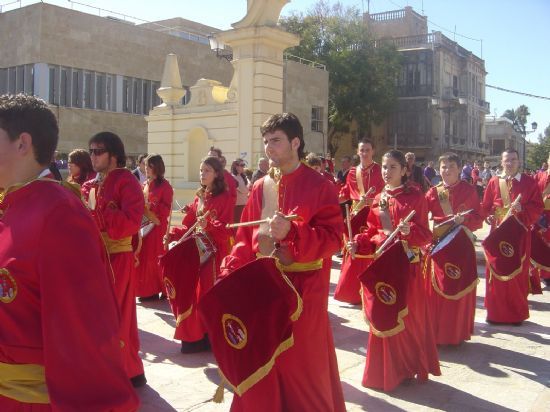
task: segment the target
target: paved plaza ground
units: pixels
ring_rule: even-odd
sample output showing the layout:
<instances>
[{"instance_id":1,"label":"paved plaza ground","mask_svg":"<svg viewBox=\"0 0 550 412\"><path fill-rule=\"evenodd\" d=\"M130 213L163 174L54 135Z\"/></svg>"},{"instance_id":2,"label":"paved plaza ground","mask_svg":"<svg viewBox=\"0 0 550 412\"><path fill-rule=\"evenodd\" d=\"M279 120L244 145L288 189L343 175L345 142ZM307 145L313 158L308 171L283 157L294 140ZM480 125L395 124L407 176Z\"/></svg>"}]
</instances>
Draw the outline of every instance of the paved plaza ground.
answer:
<instances>
[{"instance_id":1,"label":"paved plaza ground","mask_svg":"<svg viewBox=\"0 0 550 412\"><path fill-rule=\"evenodd\" d=\"M475 335L472 340L456 347L452 346L439 347L442 376L429 378L428 383L403 385L390 394L364 388L360 384L364 367L368 329L359 307L352 307L334 300L332 296L339 274L340 260L334 257L331 278L331 295L329 299L329 313L334 335L343 389L348 411L546 411L550 411L550 287L543 294L529 297L531 316L522 326L490 325L485 322L486 312L483 306L485 290L483 266L477 268L482 278L477 291L477 307L475 319ZM175 323L167 301L138 303L138 321L140 330L142 353L148 385L139 389L143 412L164 411L228 411L233 394L226 388L224 404L215 404L210 402L219 381L216 365L212 353L184 355L179 352L180 342L172 339ZM476 234L482 239L488 233L485 227ZM479 256L481 250L478 241L476 247Z\"/></svg>"}]
</instances>

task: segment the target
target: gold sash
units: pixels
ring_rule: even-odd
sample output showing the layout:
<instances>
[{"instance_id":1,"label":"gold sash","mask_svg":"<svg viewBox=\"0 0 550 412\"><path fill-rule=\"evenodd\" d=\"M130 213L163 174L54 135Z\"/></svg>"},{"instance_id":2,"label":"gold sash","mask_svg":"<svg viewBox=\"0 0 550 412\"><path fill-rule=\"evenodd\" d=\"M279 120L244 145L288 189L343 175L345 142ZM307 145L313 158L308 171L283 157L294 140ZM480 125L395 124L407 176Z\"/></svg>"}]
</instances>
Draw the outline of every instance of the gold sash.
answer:
<instances>
[{"instance_id":1,"label":"gold sash","mask_svg":"<svg viewBox=\"0 0 550 412\"><path fill-rule=\"evenodd\" d=\"M44 366L35 364L14 364L0 363L0 395L25 403L48 404L50 403L48 392L46 384Z\"/></svg>"},{"instance_id":2,"label":"gold sash","mask_svg":"<svg viewBox=\"0 0 550 412\"><path fill-rule=\"evenodd\" d=\"M119 239L115 240L110 238L106 232L101 232L101 235L105 244L108 254L113 254L127 252L133 252L132 243L132 237L126 237Z\"/></svg>"},{"instance_id":3,"label":"gold sash","mask_svg":"<svg viewBox=\"0 0 550 412\"><path fill-rule=\"evenodd\" d=\"M384 233L388 235L393 232L394 229L389 212L389 198L384 191L381 196L381 201L385 206L379 206L379 217L382 228Z\"/></svg>"},{"instance_id":4,"label":"gold sash","mask_svg":"<svg viewBox=\"0 0 550 412\"><path fill-rule=\"evenodd\" d=\"M548 198L548 196L550 193L550 182L548 182L545 187L544 192L543 190L542 196L544 204L544 210L550 210L550 198ZM548 172L547 175L548 176ZM548 181L548 177L547 178Z\"/></svg>"},{"instance_id":5,"label":"gold sash","mask_svg":"<svg viewBox=\"0 0 550 412\"><path fill-rule=\"evenodd\" d=\"M361 197L366 193L364 185L362 178L362 170L361 165L358 165L356 168L356 178L357 184L360 194ZM369 172L369 176L370 178L370 174Z\"/></svg>"},{"instance_id":6,"label":"gold sash","mask_svg":"<svg viewBox=\"0 0 550 412\"><path fill-rule=\"evenodd\" d=\"M279 188L278 179L269 174L264 177L263 184L262 202L261 219L271 218L279 209L278 204L278 198ZM264 256L270 256L275 249L275 244L269 233L269 225L266 223L259 224L258 235L259 252Z\"/></svg>"},{"instance_id":7,"label":"gold sash","mask_svg":"<svg viewBox=\"0 0 550 412\"><path fill-rule=\"evenodd\" d=\"M447 187L446 189L442 183L436 187L439 203L445 216L447 217L454 214L452 208L450 200L450 191ZM437 228L436 229L434 224L433 235L434 239L438 239L448 231L450 227L452 227L453 223L449 223L444 225Z\"/></svg>"}]
</instances>

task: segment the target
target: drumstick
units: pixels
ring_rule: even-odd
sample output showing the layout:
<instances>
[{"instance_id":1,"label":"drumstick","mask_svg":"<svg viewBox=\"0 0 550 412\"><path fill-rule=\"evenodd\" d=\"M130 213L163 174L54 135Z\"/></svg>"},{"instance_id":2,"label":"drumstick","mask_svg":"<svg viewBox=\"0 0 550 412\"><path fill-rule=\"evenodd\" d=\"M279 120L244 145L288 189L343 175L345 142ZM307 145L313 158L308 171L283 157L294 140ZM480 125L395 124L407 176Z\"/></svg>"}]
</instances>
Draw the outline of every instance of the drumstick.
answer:
<instances>
[{"instance_id":1,"label":"drumstick","mask_svg":"<svg viewBox=\"0 0 550 412\"><path fill-rule=\"evenodd\" d=\"M451 217L450 218L435 225L434 226L434 230L442 226L452 222L456 216L464 216L469 213L470 213L475 209L470 209L465 211L455 214L457 215L451 215Z\"/></svg>"},{"instance_id":2,"label":"drumstick","mask_svg":"<svg viewBox=\"0 0 550 412\"><path fill-rule=\"evenodd\" d=\"M356 213L363 208L366 202L366 200L368 196L376 191L376 188L373 186L371 186L364 195L362 195L360 200L359 201L355 206L352 211Z\"/></svg>"},{"instance_id":3,"label":"drumstick","mask_svg":"<svg viewBox=\"0 0 550 412\"><path fill-rule=\"evenodd\" d=\"M352 232L351 223L350 208L348 204L345 205L346 217L346 222L348 233L348 238L350 242L353 240L353 236ZM352 250L352 252L350 252L351 258L354 259L355 258L355 254Z\"/></svg>"},{"instance_id":4,"label":"drumstick","mask_svg":"<svg viewBox=\"0 0 550 412\"><path fill-rule=\"evenodd\" d=\"M376 251L374 256L378 257L390 243L395 237L398 233L400 228L396 228ZM403 221L403 223L407 223L411 220L415 213L415 210L412 210Z\"/></svg>"},{"instance_id":5,"label":"drumstick","mask_svg":"<svg viewBox=\"0 0 550 412\"><path fill-rule=\"evenodd\" d=\"M196 222L194 223L176 243L174 246L179 244L186 240L193 232L194 230L200 222L201 221L197 218ZM202 217L204 220L210 213L210 211L207 211Z\"/></svg>"},{"instance_id":6,"label":"drumstick","mask_svg":"<svg viewBox=\"0 0 550 412\"><path fill-rule=\"evenodd\" d=\"M259 220L237 223L227 224L225 227L229 229L234 228L252 226L256 226L264 223L268 223L271 218L267 218ZM288 216L283 216L285 219L291 221L296 220L300 217L297 215L286 215Z\"/></svg>"}]
</instances>

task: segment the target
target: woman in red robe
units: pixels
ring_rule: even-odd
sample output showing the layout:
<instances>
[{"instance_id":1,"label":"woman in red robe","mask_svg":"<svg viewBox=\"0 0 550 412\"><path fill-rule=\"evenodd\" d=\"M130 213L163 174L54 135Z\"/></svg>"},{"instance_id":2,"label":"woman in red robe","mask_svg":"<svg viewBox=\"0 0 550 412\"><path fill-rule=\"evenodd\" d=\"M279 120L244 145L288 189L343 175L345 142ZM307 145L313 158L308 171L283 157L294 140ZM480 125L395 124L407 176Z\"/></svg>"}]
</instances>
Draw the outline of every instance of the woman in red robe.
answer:
<instances>
[{"instance_id":1,"label":"woman in red robe","mask_svg":"<svg viewBox=\"0 0 550 412\"><path fill-rule=\"evenodd\" d=\"M186 213L183 219L181 228L173 228L170 234L170 241L178 240L185 232L199 220L199 226L216 248L215 254L200 267L200 275L195 297L190 314L185 318L177 323L174 338L182 341L181 353L191 353L203 351L209 349L209 344L205 329L196 309L196 304L200 299L213 285L219 274L221 261L230 251L230 242L232 231L225 226L232 222L235 203L235 198L231 196L224 179L224 174L222 165L216 157L208 157L202 160L200 167L200 180L201 186L198 191L193 202L184 208ZM207 211L211 213L205 218L201 218Z\"/></svg>"},{"instance_id":2,"label":"woman in red robe","mask_svg":"<svg viewBox=\"0 0 550 412\"><path fill-rule=\"evenodd\" d=\"M387 210L392 228L399 228L398 239L405 241L416 256L409 266L408 281L407 298L408 314L403 318L405 328L396 334L384 337L378 336L371 330L368 341L366 363L362 384L367 387L390 391L396 388L402 381L416 377L420 381L427 381L429 373L440 376L438 354L425 296L424 282L421 273L419 250L430 242L432 236L428 224L427 204L422 192L414 186L406 186L406 162L402 151L391 150L382 157L382 175L386 185L383 191L375 199L367 220L367 228L347 245L350 249L366 255L371 253L387 239L387 231L381 220L381 210ZM409 223L404 223L403 219L413 210L417 211ZM363 291L366 298L370 298L370 294L364 286Z\"/></svg>"},{"instance_id":3,"label":"woman in red robe","mask_svg":"<svg viewBox=\"0 0 550 412\"><path fill-rule=\"evenodd\" d=\"M167 231L167 227L173 200L173 190L168 181L164 178L165 166L162 157L153 153L146 158L146 170L147 180L144 185L143 190L145 198L145 215L154 226L151 231L143 236L140 251L138 255L139 264L136 270L136 296L141 298L140 301L150 299L157 299L159 294L162 290L162 278L158 258L164 251L163 241Z\"/></svg>"}]
</instances>

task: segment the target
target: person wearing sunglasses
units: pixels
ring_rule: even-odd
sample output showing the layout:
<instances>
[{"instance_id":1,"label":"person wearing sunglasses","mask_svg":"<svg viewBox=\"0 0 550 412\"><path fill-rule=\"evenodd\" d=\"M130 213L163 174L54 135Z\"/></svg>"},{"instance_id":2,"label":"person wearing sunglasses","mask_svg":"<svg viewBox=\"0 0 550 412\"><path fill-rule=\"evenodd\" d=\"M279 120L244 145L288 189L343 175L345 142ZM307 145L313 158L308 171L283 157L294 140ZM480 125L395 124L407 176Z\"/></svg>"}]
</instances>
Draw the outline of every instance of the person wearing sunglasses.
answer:
<instances>
[{"instance_id":1,"label":"person wearing sunglasses","mask_svg":"<svg viewBox=\"0 0 550 412\"><path fill-rule=\"evenodd\" d=\"M121 358L119 313L113 291L113 278L107 269L108 265L103 243L92 218L80 198L67 188L68 183L55 181L48 168L57 145L59 129L55 116L44 101L31 95L0 95L0 187L5 188L0 193L0 362L0 411L32 410L37 411L63 410L136 411L140 403L127 378Z\"/></svg>"},{"instance_id":2,"label":"person wearing sunglasses","mask_svg":"<svg viewBox=\"0 0 550 412\"><path fill-rule=\"evenodd\" d=\"M123 358L128 376L135 387L143 386L146 382L142 361L139 355L139 339L137 325L135 297L135 257L132 241L133 236L136 236L140 228L145 205L143 193L140 184L131 171L125 168L126 158L124 146L119 136L110 132L100 132L89 139L89 150L93 168L98 174L95 179L84 183L82 190L83 196L89 207L104 240L108 251L115 281L115 294L121 314L121 334Z\"/></svg>"}]
</instances>

